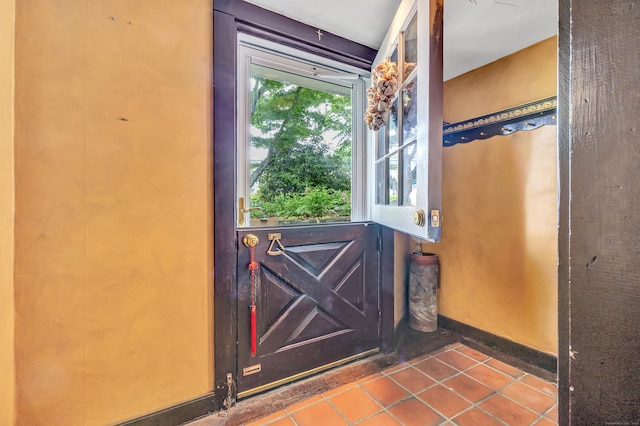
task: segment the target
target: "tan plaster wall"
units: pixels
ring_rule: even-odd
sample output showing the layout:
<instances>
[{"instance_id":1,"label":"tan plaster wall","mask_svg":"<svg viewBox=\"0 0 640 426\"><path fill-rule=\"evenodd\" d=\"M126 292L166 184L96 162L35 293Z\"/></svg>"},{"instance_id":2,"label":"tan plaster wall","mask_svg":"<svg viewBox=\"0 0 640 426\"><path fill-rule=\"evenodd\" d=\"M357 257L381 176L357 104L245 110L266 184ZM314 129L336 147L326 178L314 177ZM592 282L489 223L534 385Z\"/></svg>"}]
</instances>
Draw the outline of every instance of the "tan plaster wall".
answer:
<instances>
[{"instance_id":1,"label":"tan plaster wall","mask_svg":"<svg viewBox=\"0 0 640 426\"><path fill-rule=\"evenodd\" d=\"M14 305L14 143L14 67L15 17L15 0L0 1L0 425L12 426L15 421L15 384L14 339L15 312Z\"/></svg>"},{"instance_id":2,"label":"tan plaster wall","mask_svg":"<svg viewBox=\"0 0 640 426\"><path fill-rule=\"evenodd\" d=\"M439 254L441 268L440 313L458 321L551 354L557 354L557 201L556 126L547 126L537 130L456 145L443 149L443 238L439 244L425 244L423 249ZM556 94L557 54L557 41L554 37L481 68L446 82L444 93L444 120L452 123L483 115Z\"/></svg>"},{"instance_id":3,"label":"tan plaster wall","mask_svg":"<svg viewBox=\"0 0 640 426\"><path fill-rule=\"evenodd\" d=\"M17 395L18 425L97 425L114 423L187 400L212 391L212 329L211 134L212 2L207 0L22 1L16 4L16 250L15 255Z\"/></svg>"}]
</instances>

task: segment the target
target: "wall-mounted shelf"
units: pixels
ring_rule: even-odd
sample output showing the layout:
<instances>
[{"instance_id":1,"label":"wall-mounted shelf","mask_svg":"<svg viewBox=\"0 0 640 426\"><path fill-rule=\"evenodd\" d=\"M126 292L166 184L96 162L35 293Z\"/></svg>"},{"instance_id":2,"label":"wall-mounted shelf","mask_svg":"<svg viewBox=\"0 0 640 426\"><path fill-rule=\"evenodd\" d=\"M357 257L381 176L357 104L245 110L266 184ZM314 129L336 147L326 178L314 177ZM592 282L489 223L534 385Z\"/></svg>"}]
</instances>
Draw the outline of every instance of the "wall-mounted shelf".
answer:
<instances>
[{"instance_id":1,"label":"wall-mounted shelf","mask_svg":"<svg viewBox=\"0 0 640 426\"><path fill-rule=\"evenodd\" d=\"M479 139L485 139L495 136L512 134L519 131L533 130L545 125L555 125L557 121L557 97L551 97L479 117L452 124L444 122L443 129L443 146L447 147L462 143L467 143Z\"/></svg>"}]
</instances>

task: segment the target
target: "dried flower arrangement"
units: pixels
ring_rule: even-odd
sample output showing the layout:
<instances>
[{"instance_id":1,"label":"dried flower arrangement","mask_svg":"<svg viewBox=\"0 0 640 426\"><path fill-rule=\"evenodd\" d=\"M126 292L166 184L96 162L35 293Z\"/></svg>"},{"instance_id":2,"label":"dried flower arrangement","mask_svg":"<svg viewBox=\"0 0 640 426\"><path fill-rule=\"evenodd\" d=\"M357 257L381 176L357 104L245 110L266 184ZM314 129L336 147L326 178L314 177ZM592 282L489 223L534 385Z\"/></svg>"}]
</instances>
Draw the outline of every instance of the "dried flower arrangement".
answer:
<instances>
[{"instance_id":1,"label":"dried flower arrangement","mask_svg":"<svg viewBox=\"0 0 640 426\"><path fill-rule=\"evenodd\" d=\"M373 71L372 76L372 84L368 91L368 106L365 112L364 120L370 129L374 130L378 130L388 122L389 116L389 111L395 98L398 85L398 68L396 63L392 62L387 59L379 64Z\"/></svg>"}]
</instances>

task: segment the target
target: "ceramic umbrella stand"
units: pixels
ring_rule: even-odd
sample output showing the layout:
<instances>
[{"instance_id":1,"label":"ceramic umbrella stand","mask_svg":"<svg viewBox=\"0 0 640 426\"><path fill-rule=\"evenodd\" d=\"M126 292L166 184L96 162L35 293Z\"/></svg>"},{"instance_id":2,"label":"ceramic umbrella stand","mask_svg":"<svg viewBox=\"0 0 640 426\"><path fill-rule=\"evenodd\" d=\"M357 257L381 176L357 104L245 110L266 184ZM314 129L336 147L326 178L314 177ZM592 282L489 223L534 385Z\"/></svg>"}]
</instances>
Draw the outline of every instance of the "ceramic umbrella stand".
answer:
<instances>
[{"instance_id":1,"label":"ceramic umbrella stand","mask_svg":"<svg viewBox=\"0 0 640 426\"><path fill-rule=\"evenodd\" d=\"M410 263L409 290L409 326L413 329L424 332L432 332L437 330L437 314L438 312L437 293L439 278L439 270L438 255L429 253L421 253L417 254L411 254Z\"/></svg>"}]
</instances>

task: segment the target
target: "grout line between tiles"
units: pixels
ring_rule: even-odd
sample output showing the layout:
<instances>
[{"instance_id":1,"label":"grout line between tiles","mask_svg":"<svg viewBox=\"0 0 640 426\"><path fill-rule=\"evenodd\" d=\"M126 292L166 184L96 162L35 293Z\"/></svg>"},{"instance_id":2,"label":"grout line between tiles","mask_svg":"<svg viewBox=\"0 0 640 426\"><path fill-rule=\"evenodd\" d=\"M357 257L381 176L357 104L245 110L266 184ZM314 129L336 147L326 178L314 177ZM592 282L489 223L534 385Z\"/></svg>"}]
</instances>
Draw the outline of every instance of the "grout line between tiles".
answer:
<instances>
[{"instance_id":1,"label":"grout line between tiles","mask_svg":"<svg viewBox=\"0 0 640 426\"><path fill-rule=\"evenodd\" d=\"M503 424L507 424L505 422L483 409L480 405L495 395L500 395L516 403L501 392L501 390L509 386L518 380L512 376L507 376L511 379L511 383L503 387L499 390L495 390L478 380L461 371L457 374L455 374L437 382L438 383L458 396L471 404L471 406L452 417L454 418L474 408L477 408L486 414ZM452 388L446 385L444 382L460 375L463 375L472 380L492 390L490 394L474 403L462 395ZM523 407L533 412L529 407ZM540 416L539 412L534 414ZM478 363L484 363L483 361ZM523 405L518 403L518 405ZM429 405L429 407L434 408Z\"/></svg>"},{"instance_id":2,"label":"grout line between tiles","mask_svg":"<svg viewBox=\"0 0 640 426\"><path fill-rule=\"evenodd\" d=\"M503 397L526 409L539 416L543 416L545 415L538 412L537 412L530 407L527 406L523 404L500 392L499 394Z\"/></svg>"},{"instance_id":3,"label":"grout line between tiles","mask_svg":"<svg viewBox=\"0 0 640 426\"><path fill-rule=\"evenodd\" d=\"M444 423L445 423L469 410L473 409L474 407L478 409L499 422L506 425L503 421L478 406L480 404L498 393L499 391L494 390L478 380L464 373L465 370L460 370L433 355L426 359L434 358L457 371L458 372L441 380L437 380L433 377L417 369L416 365L424 361L424 360L415 363L411 363L410 366L418 370L418 372L425 375L435 381L436 383L418 392L421 393L435 386L440 385L449 390L454 394L471 404L470 406L451 417L449 417L436 409L428 403L417 396L417 394L410 391L398 383L402 388L407 390L410 394L410 397L413 397L424 404L439 415L446 419ZM444 384L444 382L460 375L463 375L470 379L475 381L492 390L491 394L475 403L471 401L448 386ZM476 362L476 365L469 367L467 370L473 368L479 364L483 364L485 360L483 362L470 358L471 359ZM516 379L511 376L509 376L514 383ZM398 402L398 403L388 407L389 408L402 402L403 401ZM441 354L448 351L442 351L437 354ZM389 378L395 382L391 376Z\"/></svg>"},{"instance_id":4,"label":"grout line between tiles","mask_svg":"<svg viewBox=\"0 0 640 426\"><path fill-rule=\"evenodd\" d=\"M553 410L553 409L557 407L557 400L556 398L556 402L546 411L541 415L546 416Z\"/></svg>"},{"instance_id":5,"label":"grout line between tiles","mask_svg":"<svg viewBox=\"0 0 640 426\"><path fill-rule=\"evenodd\" d=\"M543 381L553 386L557 389L557 384L552 382L550 382L539 377L529 373L525 373L525 374L517 379L519 381L524 385L541 393L550 397L556 397L557 399L557 394L555 395L551 395L544 391L538 389L522 381L523 378L530 376L534 377Z\"/></svg>"},{"instance_id":6,"label":"grout line between tiles","mask_svg":"<svg viewBox=\"0 0 640 426\"><path fill-rule=\"evenodd\" d=\"M299 426L299 424L296 419L292 416L289 416L289 418L295 426Z\"/></svg>"},{"instance_id":7,"label":"grout line between tiles","mask_svg":"<svg viewBox=\"0 0 640 426\"><path fill-rule=\"evenodd\" d=\"M429 376L425 373L421 372L421 371L414 368L415 369L417 374L420 374L431 380L435 382L435 383L428 386L422 389L420 392L422 392L438 385L438 382L434 380L431 376ZM386 377L393 381L395 383L403 389L410 393L410 394L414 394L412 391L404 386L390 375L386 375Z\"/></svg>"},{"instance_id":8,"label":"grout line between tiles","mask_svg":"<svg viewBox=\"0 0 640 426\"><path fill-rule=\"evenodd\" d=\"M323 398L336 413L345 421L347 425L351 425L352 424L343 414L330 400L330 399L323 396Z\"/></svg>"}]
</instances>

